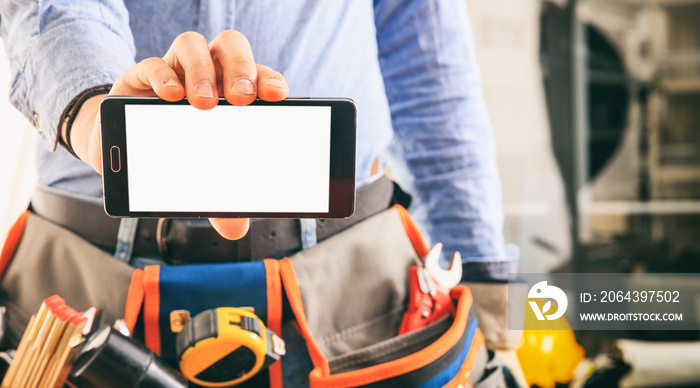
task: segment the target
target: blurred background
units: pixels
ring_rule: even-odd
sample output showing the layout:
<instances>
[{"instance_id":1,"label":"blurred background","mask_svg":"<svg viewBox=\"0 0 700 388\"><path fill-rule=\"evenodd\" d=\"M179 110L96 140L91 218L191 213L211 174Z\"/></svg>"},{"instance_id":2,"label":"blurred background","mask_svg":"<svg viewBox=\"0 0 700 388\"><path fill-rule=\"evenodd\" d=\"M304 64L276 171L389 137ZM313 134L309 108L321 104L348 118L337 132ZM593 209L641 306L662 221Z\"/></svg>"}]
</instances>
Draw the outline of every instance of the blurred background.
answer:
<instances>
[{"instance_id":1,"label":"blurred background","mask_svg":"<svg viewBox=\"0 0 700 388\"><path fill-rule=\"evenodd\" d=\"M579 272L696 272L700 270L698 213L700 205L700 0L580 0L576 1L468 0L487 100L497 138L506 217L505 239L522 247L521 273L560 270Z\"/></svg>"},{"instance_id":2,"label":"blurred background","mask_svg":"<svg viewBox=\"0 0 700 388\"><path fill-rule=\"evenodd\" d=\"M500 173L503 181L506 241L521 246L520 272L700 272L700 76L700 0L467 0L487 102L496 135ZM16 216L25 209L34 179L33 156L37 138L31 126L2 97L0 101L0 235L4 235ZM589 357L606 348L614 338L698 340L698 332L654 333L595 333L575 333ZM3 48L0 54L0 96L8 96L9 71Z\"/></svg>"},{"instance_id":3,"label":"blurred background","mask_svg":"<svg viewBox=\"0 0 700 388\"><path fill-rule=\"evenodd\" d=\"M503 184L506 240L521 246L520 272L700 273L700 71L700 0L467 0L474 32L487 103L496 135L499 168ZM552 387L571 382L571 386L601 387L628 386L700 386L700 351L698 331L634 331L525 332L525 340L518 353L529 384ZM587 361L578 364L579 345L584 350Z\"/></svg>"}]
</instances>

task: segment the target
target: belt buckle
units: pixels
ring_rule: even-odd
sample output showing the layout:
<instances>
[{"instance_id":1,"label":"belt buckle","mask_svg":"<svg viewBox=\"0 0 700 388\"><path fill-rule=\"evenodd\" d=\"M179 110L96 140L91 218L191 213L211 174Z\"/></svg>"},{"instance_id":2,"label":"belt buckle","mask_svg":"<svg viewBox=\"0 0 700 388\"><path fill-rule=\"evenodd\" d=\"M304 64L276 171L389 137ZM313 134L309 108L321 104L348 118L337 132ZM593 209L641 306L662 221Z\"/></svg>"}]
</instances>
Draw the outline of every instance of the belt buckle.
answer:
<instances>
[{"instance_id":1,"label":"belt buckle","mask_svg":"<svg viewBox=\"0 0 700 388\"><path fill-rule=\"evenodd\" d=\"M156 232L156 239L159 255L162 259L167 261L167 237L168 227L170 222L170 218L159 218L158 220Z\"/></svg>"}]
</instances>

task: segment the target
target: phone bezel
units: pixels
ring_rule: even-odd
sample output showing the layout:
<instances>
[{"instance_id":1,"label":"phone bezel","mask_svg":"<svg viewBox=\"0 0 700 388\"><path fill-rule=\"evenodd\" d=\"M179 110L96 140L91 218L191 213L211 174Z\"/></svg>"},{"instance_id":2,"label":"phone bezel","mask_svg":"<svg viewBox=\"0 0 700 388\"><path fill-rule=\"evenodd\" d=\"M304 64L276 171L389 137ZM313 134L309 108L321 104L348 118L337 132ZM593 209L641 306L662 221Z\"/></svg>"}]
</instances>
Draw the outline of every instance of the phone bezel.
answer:
<instances>
[{"instance_id":1,"label":"phone bezel","mask_svg":"<svg viewBox=\"0 0 700 388\"><path fill-rule=\"evenodd\" d=\"M186 99L175 102L169 102L156 97L108 96L100 103L100 112L102 143L102 167L104 202L104 207L107 214L114 217L165 218L209 218L213 217L232 218L238 217L259 218L348 218L354 213L355 207L356 124L356 106L352 100L343 98L332 99L300 98L291 98L276 102L256 100L250 105L289 106L331 106L331 111L329 201L329 211L324 213L276 212L209 212L155 211L151 212L139 211L134 212L129 210L128 165L128 150L126 145L125 104L150 105L189 105ZM121 154L121 168L118 173L111 171L110 148L118 146ZM219 104L230 105L225 99L220 98ZM279 192L283 195L285 188L281 187Z\"/></svg>"}]
</instances>

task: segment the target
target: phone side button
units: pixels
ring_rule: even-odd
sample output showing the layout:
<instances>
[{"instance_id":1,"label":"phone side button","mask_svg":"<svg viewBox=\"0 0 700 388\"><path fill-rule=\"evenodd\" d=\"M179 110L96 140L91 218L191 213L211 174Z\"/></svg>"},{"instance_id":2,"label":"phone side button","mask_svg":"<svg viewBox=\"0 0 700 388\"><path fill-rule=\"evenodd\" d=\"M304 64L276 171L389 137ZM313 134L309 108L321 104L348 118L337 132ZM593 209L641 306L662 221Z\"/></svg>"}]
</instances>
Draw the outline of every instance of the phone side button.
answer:
<instances>
[{"instance_id":1,"label":"phone side button","mask_svg":"<svg viewBox=\"0 0 700 388\"><path fill-rule=\"evenodd\" d=\"M120 148L116 146L112 146L110 149L110 158L111 168L112 172L116 173L120 171L121 169L121 153Z\"/></svg>"}]
</instances>

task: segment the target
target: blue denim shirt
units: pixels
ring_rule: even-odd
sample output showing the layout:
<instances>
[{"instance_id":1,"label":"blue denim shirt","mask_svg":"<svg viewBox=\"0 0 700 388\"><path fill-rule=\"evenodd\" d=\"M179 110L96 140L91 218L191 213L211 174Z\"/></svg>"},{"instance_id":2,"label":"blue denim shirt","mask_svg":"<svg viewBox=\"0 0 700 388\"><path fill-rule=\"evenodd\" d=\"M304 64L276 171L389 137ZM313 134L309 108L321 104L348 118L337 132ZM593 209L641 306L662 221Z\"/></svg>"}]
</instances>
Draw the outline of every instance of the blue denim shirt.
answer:
<instances>
[{"instance_id":1,"label":"blue denim shirt","mask_svg":"<svg viewBox=\"0 0 700 388\"><path fill-rule=\"evenodd\" d=\"M56 149L59 117L71 99L89 87L113 82L120 74L144 58L164 55L178 34L193 29L211 40L224 29L236 29L248 37L256 61L280 71L289 82L291 96L352 97L358 107L357 181L368 178L375 157L386 163L385 153L394 135L402 146L408 167L415 178L416 196L427 207L432 241L443 241L446 252L460 251L465 262L466 278L505 279L516 263L505 251L502 230L501 188L495 161L494 139L484 99L464 0L302 0L268 1L250 0L152 1L130 0L56 1L0 0L0 32L5 42L13 73L10 94L11 103L36 125L43 143L38 150L39 182L60 189L97 197L102 195L101 179L90 167L71 157L61 148Z\"/></svg>"}]
</instances>

